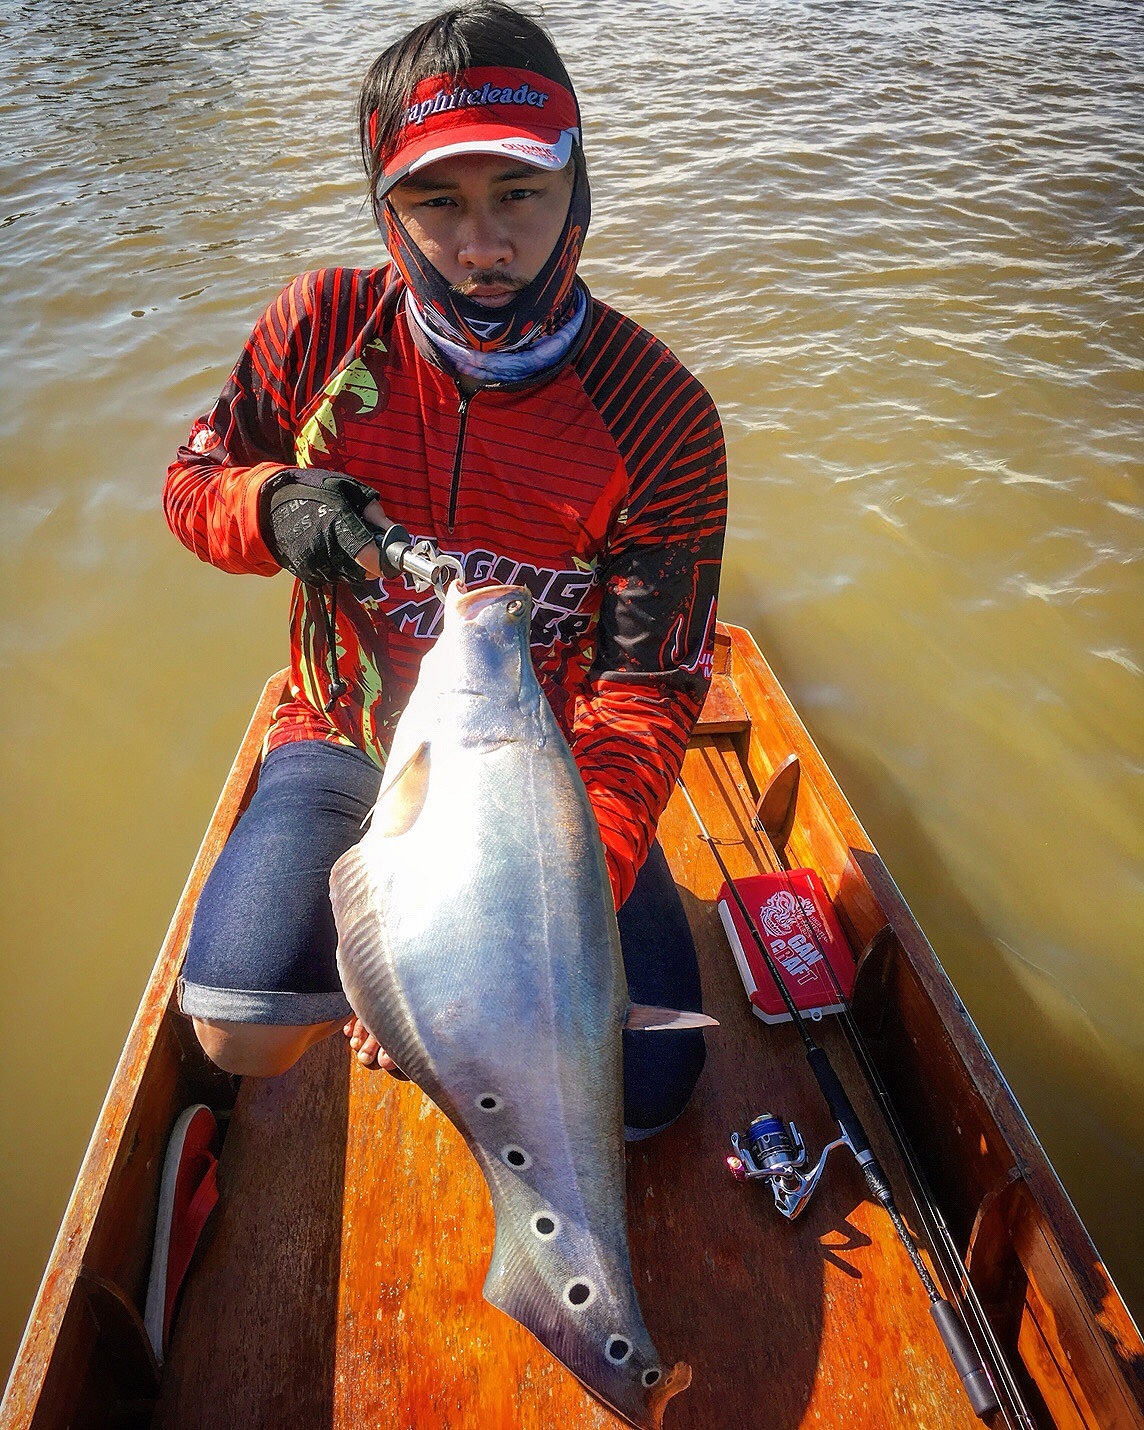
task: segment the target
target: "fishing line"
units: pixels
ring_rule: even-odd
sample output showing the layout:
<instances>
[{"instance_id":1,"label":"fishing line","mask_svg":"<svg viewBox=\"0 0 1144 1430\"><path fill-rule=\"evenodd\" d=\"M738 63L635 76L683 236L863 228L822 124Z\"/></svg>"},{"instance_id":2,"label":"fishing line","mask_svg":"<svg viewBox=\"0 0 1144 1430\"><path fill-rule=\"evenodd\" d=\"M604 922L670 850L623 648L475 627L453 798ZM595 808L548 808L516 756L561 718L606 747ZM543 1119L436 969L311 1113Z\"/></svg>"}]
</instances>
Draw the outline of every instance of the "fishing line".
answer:
<instances>
[{"instance_id":1,"label":"fishing line","mask_svg":"<svg viewBox=\"0 0 1144 1430\"><path fill-rule=\"evenodd\" d=\"M893 1191L869 1143L864 1128L823 1048L816 1043L758 929L681 776L678 782L701 835L710 850L741 913L805 1047L806 1057L824 1098L842 1133L841 1141L852 1150L875 1200L885 1209L921 1281L930 1302L930 1312L977 1417L984 1419L1001 1407L981 1357L954 1307L943 1297L922 1260L919 1249L894 1200ZM811 1177L810 1191L825 1162L829 1147ZM784 880L790 884L789 875L783 869ZM776 852L767 837L772 856ZM796 909L802 906L795 894ZM783 1209L776 1192L776 1203Z\"/></svg>"}]
</instances>

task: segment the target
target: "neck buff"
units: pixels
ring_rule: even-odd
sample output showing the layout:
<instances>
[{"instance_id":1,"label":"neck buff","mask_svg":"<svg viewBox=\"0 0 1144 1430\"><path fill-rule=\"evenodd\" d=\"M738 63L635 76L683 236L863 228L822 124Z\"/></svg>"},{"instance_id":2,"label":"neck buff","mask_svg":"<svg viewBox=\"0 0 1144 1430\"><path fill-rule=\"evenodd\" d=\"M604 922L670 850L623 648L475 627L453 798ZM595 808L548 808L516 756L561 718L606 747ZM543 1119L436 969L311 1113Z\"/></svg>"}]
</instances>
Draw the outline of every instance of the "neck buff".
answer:
<instances>
[{"instance_id":1,"label":"neck buff","mask_svg":"<svg viewBox=\"0 0 1144 1430\"><path fill-rule=\"evenodd\" d=\"M388 201L384 205L384 233L389 254L411 293L422 326L435 338L442 338L475 354L519 353L567 326L583 304L574 280L591 212L590 191L584 166L574 158L576 172L568 211L561 234L540 272L504 306L492 309L459 294L421 254Z\"/></svg>"},{"instance_id":2,"label":"neck buff","mask_svg":"<svg viewBox=\"0 0 1144 1430\"><path fill-rule=\"evenodd\" d=\"M573 308L567 321L554 333L541 337L526 347L511 351L478 351L447 338L430 326L412 293L406 293L406 311L411 321L424 335L448 371L486 383L518 382L537 377L558 365L572 346L581 329L588 310L587 290L577 284L573 294Z\"/></svg>"}]
</instances>

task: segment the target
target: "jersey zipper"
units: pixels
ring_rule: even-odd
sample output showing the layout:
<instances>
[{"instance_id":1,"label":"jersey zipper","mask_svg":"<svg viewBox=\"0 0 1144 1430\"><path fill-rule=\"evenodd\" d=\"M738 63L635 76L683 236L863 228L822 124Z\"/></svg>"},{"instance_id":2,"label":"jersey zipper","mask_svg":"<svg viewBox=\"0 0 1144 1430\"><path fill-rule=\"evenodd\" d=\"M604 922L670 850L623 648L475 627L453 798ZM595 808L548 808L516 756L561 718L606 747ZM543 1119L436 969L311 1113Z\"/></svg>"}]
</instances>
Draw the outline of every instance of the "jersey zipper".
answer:
<instances>
[{"instance_id":1,"label":"jersey zipper","mask_svg":"<svg viewBox=\"0 0 1144 1430\"><path fill-rule=\"evenodd\" d=\"M452 472L447 513L447 529L451 535L454 528L460 486L465 438L469 405L473 394L461 394L458 408L459 422Z\"/></svg>"}]
</instances>

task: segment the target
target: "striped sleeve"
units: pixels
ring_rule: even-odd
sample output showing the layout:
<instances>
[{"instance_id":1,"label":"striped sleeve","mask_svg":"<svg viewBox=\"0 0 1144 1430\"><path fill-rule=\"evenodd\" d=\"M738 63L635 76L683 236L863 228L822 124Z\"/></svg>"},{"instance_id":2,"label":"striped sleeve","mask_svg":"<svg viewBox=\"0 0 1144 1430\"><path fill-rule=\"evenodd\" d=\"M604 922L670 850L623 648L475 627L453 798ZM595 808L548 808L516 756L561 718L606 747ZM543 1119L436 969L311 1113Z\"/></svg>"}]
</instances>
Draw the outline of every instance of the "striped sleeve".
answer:
<instances>
[{"instance_id":1,"label":"striped sleeve","mask_svg":"<svg viewBox=\"0 0 1144 1430\"><path fill-rule=\"evenodd\" d=\"M574 712L572 746L597 816L618 905L630 892L680 770L686 745L710 683L720 565L726 516L726 458L718 413L705 390L662 345L627 320L603 321L589 346L593 350L581 374L617 444L629 475L629 497L600 575L604 587L594 664Z\"/></svg>"},{"instance_id":2,"label":"striped sleeve","mask_svg":"<svg viewBox=\"0 0 1144 1430\"><path fill-rule=\"evenodd\" d=\"M212 412L198 419L168 472L163 505L169 526L183 543L203 560L226 571L273 575L280 569L263 540L259 520L260 495L266 480L295 463L294 438L300 415L342 353L362 286L368 287L368 271L329 269L303 275L281 292L259 319Z\"/></svg>"}]
</instances>

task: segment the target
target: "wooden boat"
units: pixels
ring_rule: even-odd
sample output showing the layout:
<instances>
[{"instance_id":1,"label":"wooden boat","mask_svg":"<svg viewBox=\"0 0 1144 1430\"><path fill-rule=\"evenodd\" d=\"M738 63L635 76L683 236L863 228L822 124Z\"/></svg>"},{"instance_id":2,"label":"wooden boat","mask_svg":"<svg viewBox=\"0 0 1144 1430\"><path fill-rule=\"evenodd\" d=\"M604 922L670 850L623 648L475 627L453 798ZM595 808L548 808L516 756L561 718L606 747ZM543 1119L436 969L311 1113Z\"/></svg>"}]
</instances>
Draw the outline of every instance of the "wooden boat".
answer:
<instances>
[{"instance_id":1,"label":"wooden boat","mask_svg":"<svg viewBox=\"0 0 1144 1430\"><path fill-rule=\"evenodd\" d=\"M197 892L257 782L262 734L284 687L281 674L266 685L168 932L81 1171L3 1402L2 1426L299 1427L604 1427L620 1424L516 1324L484 1303L480 1293L491 1242L491 1212L483 1182L458 1136L417 1089L351 1063L343 1038L330 1038L280 1079L238 1081L211 1068L172 999ZM815 1028L866 1124L908 1220L984 1349L1003 1405L990 1423L1120 1430L1144 1424L1144 1345L1040 1146L893 882L748 633L720 627L714 686L686 758L685 783L735 877L784 863L818 869L859 961L852 1016L887 1095L885 1107L872 1094L845 1029L829 1017ZM648 1325L663 1355L694 1366L693 1386L667 1406L666 1427L912 1426L933 1430L977 1424L929 1316L926 1296L883 1210L869 1200L854 1160L836 1154L809 1208L796 1223L778 1217L765 1186L737 1184L725 1170L729 1131L768 1106L795 1118L815 1148L834 1134L791 1024L769 1027L752 1018L713 903L722 878L678 791L660 829L700 947L708 1009L720 1020L696 1097L681 1121L657 1139L628 1148L632 1261ZM225 1127L219 1174L222 1199L195 1256L161 1376L140 1319L164 1145L181 1109L206 1101Z\"/></svg>"}]
</instances>

